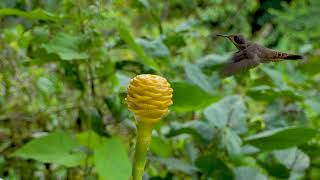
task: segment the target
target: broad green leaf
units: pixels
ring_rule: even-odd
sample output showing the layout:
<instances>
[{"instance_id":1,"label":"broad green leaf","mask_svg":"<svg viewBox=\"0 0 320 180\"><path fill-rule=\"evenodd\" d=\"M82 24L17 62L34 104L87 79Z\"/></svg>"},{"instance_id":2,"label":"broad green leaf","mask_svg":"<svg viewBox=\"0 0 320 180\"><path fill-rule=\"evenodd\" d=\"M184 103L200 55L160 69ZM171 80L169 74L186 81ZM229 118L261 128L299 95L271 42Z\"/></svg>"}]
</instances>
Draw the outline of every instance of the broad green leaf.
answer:
<instances>
[{"instance_id":1,"label":"broad green leaf","mask_svg":"<svg viewBox=\"0 0 320 180\"><path fill-rule=\"evenodd\" d=\"M56 34L50 42L42 45L45 50L49 53L57 54L62 60L71 60L86 59L90 56L85 52L84 52L80 49L80 45L82 41L82 39L78 37L68 34L63 33L59 32L61 33Z\"/></svg>"},{"instance_id":2,"label":"broad green leaf","mask_svg":"<svg viewBox=\"0 0 320 180\"><path fill-rule=\"evenodd\" d=\"M185 67L185 72L187 77L192 83L197 85L205 91L209 93L213 91L210 84L209 83L207 79L204 74L203 74L201 70L197 65L187 64Z\"/></svg>"},{"instance_id":3,"label":"broad green leaf","mask_svg":"<svg viewBox=\"0 0 320 180\"><path fill-rule=\"evenodd\" d=\"M235 180L249 180L247 179L254 180L268 180L268 178L260 172L260 170L254 167L242 166L243 167L239 167L235 169L234 168Z\"/></svg>"},{"instance_id":4,"label":"broad green leaf","mask_svg":"<svg viewBox=\"0 0 320 180\"><path fill-rule=\"evenodd\" d=\"M279 179L288 179L290 176L290 170L289 170L283 165L278 162L277 161L274 157L270 156L270 154L267 154L264 158L264 159L260 161L259 165L265 169L268 173L270 175Z\"/></svg>"},{"instance_id":5,"label":"broad green leaf","mask_svg":"<svg viewBox=\"0 0 320 180\"><path fill-rule=\"evenodd\" d=\"M124 23L119 21L118 23L117 21L117 25L116 27L118 31L120 36L127 44L131 49L135 51L135 52L141 60L144 63L152 68L156 70L159 70L159 68L157 64L149 57L146 55L142 47L136 43L136 42L133 36L130 31L128 26Z\"/></svg>"},{"instance_id":6,"label":"broad green leaf","mask_svg":"<svg viewBox=\"0 0 320 180\"><path fill-rule=\"evenodd\" d=\"M265 119L266 129L270 129L286 127L291 126L304 126L308 124L308 120L304 111L302 108L295 104L286 104L279 100L277 100L271 103L270 103L264 113L263 117L264 121Z\"/></svg>"},{"instance_id":7,"label":"broad green leaf","mask_svg":"<svg viewBox=\"0 0 320 180\"><path fill-rule=\"evenodd\" d=\"M181 81L179 82L175 82L171 83L173 90L173 109L178 112L187 112L199 110L203 108L216 101L218 98L207 93L197 86L190 84L186 82Z\"/></svg>"},{"instance_id":8,"label":"broad green leaf","mask_svg":"<svg viewBox=\"0 0 320 180\"><path fill-rule=\"evenodd\" d=\"M186 143L184 144L184 148L186 152L188 159L193 163L195 162L197 157L198 157L200 152L196 145L197 145L197 143L193 141L190 139L191 140L187 140L183 143Z\"/></svg>"},{"instance_id":9,"label":"broad green leaf","mask_svg":"<svg viewBox=\"0 0 320 180\"><path fill-rule=\"evenodd\" d=\"M234 131L229 128L225 128L223 131L222 137L221 141L222 147L226 148L226 149L228 153L231 158L236 158L240 156L242 151L241 147L242 141L240 137Z\"/></svg>"},{"instance_id":10,"label":"broad green leaf","mask_svg":"<svg viewBox=\"0 0 320 180\"><path fill-rule=\"evenodd\" d=\"M146 53L151 56L155 58L165 58L169 56L170 54L169 50L166 46L159 37L158 39L152 41L148 41L143 39L137 39L136 42L143 47Z\"/></svg>"},{"instance_id":11,"label":"broad green leaf","mask_svg":"<svg viewBox=\"0 0 320 180\"><path fill-rule=\"evenodd\" d=\"M251 145L245 145L241 148L241 152L244 154L249 155L258 153L260 150L257 148Z\"/></svg>"},{"instance_id":12,"label":"broad green leaf","mask_svg":"<svg viewBox=\"0 0 320 180\"><path fill-rule=\"evenodd\" d=\"M53 21L58 21L62 18L56 15L41 9L36 9L32 11L22 11L18 9L14 9L4 8L5 9L0 9L0 16L6 16L13 15L25 17L25 18L35 20Z\"/></svg>"},{"instance_id":13,"label":"broad green leaf","mask_svg":"<svg viewBox=\"0 0 320 180\"><path fill-rule=\"evenodd\" d=\"M105 180L128 180L131 174L131 165L129 161L127 153L124 146L123 145L120 140L112 138L110 139L104 139L102 143L94 150L94 158L96 170L99 175L99 177Z\"/></svg>"},{"instance_id":14,"label":"broad green leaf","mask_svg":"<svg viewBox=\"0 0 320 180\"><path fill-rule=\"evenodd\" d=\"M167 158L168 157L172 154L172 148L168 140L165 139L160 137L154 136L152 139L150 146L150 150L156 154L157 155L161 157Z\"/></svg>"},{"instance_id":15,"label":"broad green leaf","mask_svg":"<svg viewBox=\"0 0 320 180\"><path fill-rule=\"evenodd\" d=\"M95 149L99 146L100 146L103 141L103 137L100 136L93 131L86 131L76 135L78 136L76 137L79 143L80 144L90 149L91 150Z\"/></svg>"},{"instance_id":16,"label":"broad green leaf","mask_svg":"<svg viewBox=\"0 0 320 180\"><path fill-rule=\"evenodd\" d=\"M171 128L168 134L166 135L169 137L178 135L183 134L190 134L196 137L198 137L208 142L211 140L214 135L214 130L208 126L209 125L205 122L200 120L194 120L184 123L179 123L175 122L171 124Z\"/></svg>"},{"instance_id":17,"label":"broad green leaf","mask_svg":"<svg viewBox=\"0 0 320 180\"><path fill-rule=\"evenodd\" d=\"M304 101L304 104L314 111L316 115L320 115L320 99L319 97L316 97L312 98L311 100L311 98Z\"/></svg>"},{"instance_id":18,"label":"broad green leaf","mask_svg":"<svg viewBox=\"0 0 320 180\"><path fill-rule=\"evenodd\" d=\"M196 161L195 163L198 168L204 173L209 175L213 175L218 179L233 179L234 177L232 170L225 164L225 162L218 158L217 157L215 154L211 153L208 154L199 156Z\"/></svg>"},{"instance_id":19,"label":"broad green leaf","mask_svg":"<svg viewBox=\"0 0 320 180\"><path fill-rule=\"evenodd\" d=\"M55 91L55 87L53 82L49 79L45 77L40 77L37 81L37 87L43 92L49 95L50 94L54 92Z\"/></svg>"},{"instance_id":20,"label":"broad green leaf","mask_svg":"<svg viewBox=\"0 0 320 180\"><path fill-rule=\"evenodd\" d=\"M116 74L115 74L119 84L116 88L118 88L114 91L121 91L126 90L130 82L130 79L132 79L128 76L120 72L116 72Z\"/></svg>"},{"instance_id":21,"label":"broad green leaf","mask_svg":"<svg viewBox=\"0 0 320 180\"><path fill-rule=\"evenodd\" d=\"M163 165L167 167L168 170L172 172L173 171L179 171L190 175L198 171L198 168L184 161L178 159L172 158L162 159L164 158L153 158L150 160L158 162Z\"/></svg>"},{"instance_id":22,"label":"broad green leaf","mask_svg":"<svg viewBox=\"0 0 320 180\"><path fill-rule=\"evenodd\" d=\"M289 148L291 149L287 149L274 151L274 154L277 160L286 167L291 170L296 171L302 172L308 168L309 168L310 164L310 159L307 154L306 154L302 151L300 149L294 148Z\"/></svg>"},{"instance_id":23,"label":"broad green leaf","mask_svg":"<svg viewBox=\"0 0 320 180\"><path fill-rule=\"evenodd\" d=\"M219 68L225 64L231 56L231 54L222 55L214 54L210 54L205 56L197 60L197 65L202 68L206 68L215 69Z\"/></svg>"},{"instance_id":24,"label":"broad green leaf","mask_svg":"<svg viewBox=\"0 0 320 180\"><path fill-rule=\"evenodd\" d=\"M246 107L243 101L240 96L229 96L224 98L218 102L211 105L204 110L204 114L211 126L222 128L228 126L239 134L244 133L247 131L246 120Z\"/></svg>"},{"instance_id":25,"label":"broad green leaf","mask_svg":"<svg viewBox=\"0 0 320 180\"><path fill-rule=\"evenodd\" d=\"M72 167L80 165L81 161L85 158L85 155L80 151L80 147L78 143L67 133L63 132L55 132L46 136L34 139L26 144L12 154L15 156L27 159L33 159L41 162L48 163L53 163L63 165L68 167Z\"/></svg>"},{"instance_id":26,"label":"broad green leaf","mask_svg":"<svg viewBox=\"0 0 320 180\"><path fill-rule=\"evenodd\" d=\"M274 99L279 97L283 98L284 97L288 97L293 99L300 100L304 97L294 92L295 91L290 89L282 90L278 88L274 88L266 85L260 85L262 86L257 86L249 89L247 93L250 97L252 97L257 100L263 100L270 101L270 99Z\"/></svg>"},{"instance_id":27,"label":"broad green leaf","mask_svg":"<svg viewBox=\"0 0 320 180\"><path fill-rule=\"evenodd\" d=\"M311 128L303 127L290 127L286 128L282 128L271 130L265 131L261 133L253 135L244 139L246 142L255 146L261 149L262 150L268 150L283 149L299 145L307 142L313 138L317 133L317 130Z\"/></svg>"}]
</instances>

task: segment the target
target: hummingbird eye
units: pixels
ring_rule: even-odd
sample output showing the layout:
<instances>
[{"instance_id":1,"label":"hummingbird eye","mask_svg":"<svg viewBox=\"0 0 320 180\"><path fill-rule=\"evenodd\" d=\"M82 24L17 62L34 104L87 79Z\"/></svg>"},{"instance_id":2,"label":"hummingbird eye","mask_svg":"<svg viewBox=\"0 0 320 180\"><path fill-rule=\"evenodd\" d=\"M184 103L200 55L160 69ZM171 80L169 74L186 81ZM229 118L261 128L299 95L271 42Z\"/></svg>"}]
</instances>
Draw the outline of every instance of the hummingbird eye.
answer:
<instances>
[{"instance_id":1,"label":"hummingbird eye","mask_svg":"<svg viewBox=\"0 0 320 180\"><path fill-rule=\"evenodd\" d=\"M244 40L239 36L234 36L234 41L238 44L244 44Z\"/></svg>"}]
</instances>

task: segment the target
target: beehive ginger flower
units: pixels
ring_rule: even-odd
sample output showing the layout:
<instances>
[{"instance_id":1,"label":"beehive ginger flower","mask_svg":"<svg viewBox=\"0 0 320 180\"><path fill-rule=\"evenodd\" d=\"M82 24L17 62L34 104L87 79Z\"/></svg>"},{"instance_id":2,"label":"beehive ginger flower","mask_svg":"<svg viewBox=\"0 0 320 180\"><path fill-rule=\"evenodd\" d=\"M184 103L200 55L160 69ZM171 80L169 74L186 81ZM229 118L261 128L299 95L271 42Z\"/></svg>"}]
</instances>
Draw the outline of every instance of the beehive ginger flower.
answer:
<instances>
[{"instance_id":1,"label":"beehive ginger flower","mask_svg":"<svg viewBox=\"0 0 320 180\"><path fill-rule=\"evenodd\" d=\"M156 75L146 74L142 74L132 78L128 87L128 91L126 100L128 105L129 110L134 113L138 121L143 121L147 123L155 123L159 121L161 117L168 113L168 108L172 103L172 93L173 91L170 85L166 79L160 76Z\"/></svg>"}]
</instances>

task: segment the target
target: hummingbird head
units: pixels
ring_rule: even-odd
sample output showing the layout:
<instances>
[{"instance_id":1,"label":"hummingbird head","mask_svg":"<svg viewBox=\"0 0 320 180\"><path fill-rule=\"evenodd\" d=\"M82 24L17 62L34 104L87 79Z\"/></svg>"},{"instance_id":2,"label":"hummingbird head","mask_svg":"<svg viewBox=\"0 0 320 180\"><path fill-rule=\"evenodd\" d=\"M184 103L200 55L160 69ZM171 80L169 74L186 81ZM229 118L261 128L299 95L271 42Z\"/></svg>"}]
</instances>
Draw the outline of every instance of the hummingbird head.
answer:
<instances>
[{"instance_id":1,"label":"hummingbird head","mask_svg":"<svg viewBox=\"0 0 320 180\"><path fill-rule=\"evenodd\" d=\"M238 49L242 49L246 48L246 43L247 43L245 39L244 39L242 35L219 35L221 34L217 35L218 36L220 36L228 38Z\"/></svg>"}]
</instances>

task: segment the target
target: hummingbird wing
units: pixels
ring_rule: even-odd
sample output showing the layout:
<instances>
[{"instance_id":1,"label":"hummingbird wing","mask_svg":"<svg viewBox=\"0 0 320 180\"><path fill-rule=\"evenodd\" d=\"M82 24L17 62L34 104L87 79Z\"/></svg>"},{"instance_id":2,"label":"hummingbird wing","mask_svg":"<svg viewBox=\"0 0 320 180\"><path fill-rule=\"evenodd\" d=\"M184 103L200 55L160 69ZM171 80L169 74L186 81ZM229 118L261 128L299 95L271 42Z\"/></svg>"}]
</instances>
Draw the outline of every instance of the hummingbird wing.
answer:
<instances>
[{"instance_id":1,"label":"hummingbird wing","mask_svg":"<svg viewBox=\"0 0 320 180\"><path fill-rule=\"evenodd\" d=\"M225 77L233 75L241 72L255 67L259 65L259 61L255 58L250 57L246 52L246 50L244 50L234 54L230 61L226 64L220 72L220 76L221 75Z\"/></svg>"}]
</instances>

